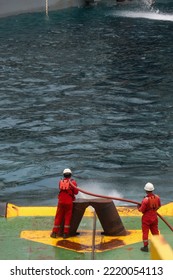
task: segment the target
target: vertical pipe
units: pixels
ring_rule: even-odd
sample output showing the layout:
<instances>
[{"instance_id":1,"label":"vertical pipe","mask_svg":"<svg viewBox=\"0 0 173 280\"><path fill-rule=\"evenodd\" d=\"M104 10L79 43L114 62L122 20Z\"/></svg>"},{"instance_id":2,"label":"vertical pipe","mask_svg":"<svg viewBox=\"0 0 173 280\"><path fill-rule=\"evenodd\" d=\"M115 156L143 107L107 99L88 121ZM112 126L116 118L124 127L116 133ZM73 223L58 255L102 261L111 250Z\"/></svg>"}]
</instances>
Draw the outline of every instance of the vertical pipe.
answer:
<instances>
[{"instance_id":1,"label":"vertical pipe","mask_svg":"<svg viewBox=\"0 0 173 280\"><path fill-rule=\"evenodd\" d=\"M48 18L48 7L49 5L48 0L46 0L46 15Z\"/></svg>"},{"instance_id":2,"label":"vertical pipe","mask_svg":"<svg viewBox=\"0 0 173 280\"><path fill-rule=\"evenodd\" d=\"M92 238L92 246L91 259L94 260L95 258L95 241L96 227L96 212L94 211L93 221L93 225Z\"/></svg>"}]
</instances>

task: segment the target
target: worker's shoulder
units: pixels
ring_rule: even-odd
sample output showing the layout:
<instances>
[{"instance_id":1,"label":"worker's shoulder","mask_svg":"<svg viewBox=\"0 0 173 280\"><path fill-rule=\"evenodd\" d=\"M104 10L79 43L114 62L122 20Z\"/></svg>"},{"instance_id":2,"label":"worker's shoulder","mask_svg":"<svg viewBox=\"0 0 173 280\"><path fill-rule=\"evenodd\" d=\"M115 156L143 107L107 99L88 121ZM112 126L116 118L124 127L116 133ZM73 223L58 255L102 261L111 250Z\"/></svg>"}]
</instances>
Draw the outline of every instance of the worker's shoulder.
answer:
<instances>
[{"instance_id":1,"label":"worker's shoulder","mask_svg":"<svg viewBox=\"0 0 173 280\"><path fill-rule=\"evenodd\" d=\"M77 181L73 178L70 178L71 183L72 182L76 182Z\"/></svg>"},{"instance_id":2,"label":"worker's shoulder","mask_svg":"<svg viewBox=\"0 0 173 280\"><path fill-rule=\"evenodd\" d=\"M147 203L149 199L149 197L147 196L145 196L142 201L142 203Z\"/></svg>"}]
</instances>

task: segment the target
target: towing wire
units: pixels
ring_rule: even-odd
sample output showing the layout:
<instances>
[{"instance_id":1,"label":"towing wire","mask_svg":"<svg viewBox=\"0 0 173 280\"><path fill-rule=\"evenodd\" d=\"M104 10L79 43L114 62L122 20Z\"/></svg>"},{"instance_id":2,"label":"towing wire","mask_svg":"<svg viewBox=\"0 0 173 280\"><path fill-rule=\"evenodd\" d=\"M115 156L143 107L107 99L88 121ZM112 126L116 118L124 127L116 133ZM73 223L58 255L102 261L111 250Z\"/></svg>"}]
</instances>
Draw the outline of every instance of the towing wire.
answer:
<instances>
[{"instance_id":1,"label":"towing wire","mask_svg":"<svg viewBox=\"0 0 173 280\"><path fill-rule=\"evenodd\" d=\"M97 197L108 199L116 200L126 202L132 203L137 205L141 205L141 203L136 201L122 198L115 197L102 195L89 192L86 191L78 187L77 187L70 181L71 186L73 187L79 191L85 194ZM173 227L165 220L166 219L162 217L164 216L162 216L157 212L158 217L169 227L171 231L173 231Z\"/></svg>"}]
</instances>

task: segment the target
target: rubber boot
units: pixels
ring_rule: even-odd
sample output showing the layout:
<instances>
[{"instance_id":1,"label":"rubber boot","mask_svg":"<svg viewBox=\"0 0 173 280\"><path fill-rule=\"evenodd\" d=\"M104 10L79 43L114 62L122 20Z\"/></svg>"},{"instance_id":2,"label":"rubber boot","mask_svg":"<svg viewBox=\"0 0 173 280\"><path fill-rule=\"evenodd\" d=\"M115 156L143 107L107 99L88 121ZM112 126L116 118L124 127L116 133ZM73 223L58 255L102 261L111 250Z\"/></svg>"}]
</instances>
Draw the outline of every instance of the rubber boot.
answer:
<instances>
[{"instance_id":1,"label":"rubber boot","mask_svg":"<svg viewBox=\"0 0 173 280\"><path fill-rule=\"evenodd\" d=\"M141 251L145 252L149 252L148 246L147 245L145 246L140 248Z\"/></svg>"}]
</instances>

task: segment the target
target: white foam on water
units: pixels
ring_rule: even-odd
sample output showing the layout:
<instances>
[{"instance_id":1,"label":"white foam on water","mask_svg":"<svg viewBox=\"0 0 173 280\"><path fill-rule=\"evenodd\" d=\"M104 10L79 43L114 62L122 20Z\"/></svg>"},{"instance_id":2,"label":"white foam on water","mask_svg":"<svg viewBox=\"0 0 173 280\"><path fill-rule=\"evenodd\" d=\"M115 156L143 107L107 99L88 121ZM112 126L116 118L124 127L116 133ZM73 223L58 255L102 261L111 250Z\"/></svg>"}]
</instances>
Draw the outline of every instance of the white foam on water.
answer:
<instances>
[{"instance_id":1,"label":"white foam on water","mask_svg":"<svg viewBox=\"0 0 173 280\"><path fill-rule=\"evenodd\" d=\"M121 17L136 18L142 18L154 20L165 21L173 21L173 14L168 14L160 13L157 11L150 12L140 11L114 11L112 15L117 17Z\"/></svg>"}]
</instances>

